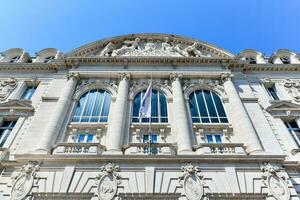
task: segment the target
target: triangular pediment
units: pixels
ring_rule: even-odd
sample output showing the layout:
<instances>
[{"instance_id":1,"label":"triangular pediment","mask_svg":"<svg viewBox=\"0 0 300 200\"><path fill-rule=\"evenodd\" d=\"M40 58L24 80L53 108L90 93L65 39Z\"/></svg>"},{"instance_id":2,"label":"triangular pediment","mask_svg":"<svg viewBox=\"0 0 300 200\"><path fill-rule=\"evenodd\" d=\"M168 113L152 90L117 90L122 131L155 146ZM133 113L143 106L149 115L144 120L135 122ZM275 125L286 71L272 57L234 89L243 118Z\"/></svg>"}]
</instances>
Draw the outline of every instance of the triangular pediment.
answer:
<instances>
[{"instance_id":1,"label":"triangular pediment","mask_svg":"<svg viewBox=\"0 0 300 200\"><path fill-rule=\"evenodd\" d=\"M223 49L214 46L199 40L187 38L179 36L167 34L130 34L101 40L85 45L74 50L67 54L67 58L82 57L89 57L93 58L102 57L104 58L109 57L183 57L216 58L229 58L234 57L234 55Z\"/></svg>"},{"instance_id":2,"label":"triangular pediment","mask_svg":"<svg viewBox=\"0 0 300 200\"><path fill-rule=\"evenodd\" d=\"M6 116L10 115L19 116L28 116L32 114L33 114L34 110L33 106L31 105L31 101L25 100L10 100L6 102L0 104L0 116Z\"/></svg>"},{"instance_id":3,"label":"triangular pediment","mask_svg":"<svg viewBox=\"0 0 300 200\"><path fill-rule=\"evenodd\" d=\"M289 101L280 101L276 102L272 105L267 108L267 111L278 111L282 110L280 111L291 110L299 110L300 112L300 105L293 103Z\"/></svg>"}]
</instances>

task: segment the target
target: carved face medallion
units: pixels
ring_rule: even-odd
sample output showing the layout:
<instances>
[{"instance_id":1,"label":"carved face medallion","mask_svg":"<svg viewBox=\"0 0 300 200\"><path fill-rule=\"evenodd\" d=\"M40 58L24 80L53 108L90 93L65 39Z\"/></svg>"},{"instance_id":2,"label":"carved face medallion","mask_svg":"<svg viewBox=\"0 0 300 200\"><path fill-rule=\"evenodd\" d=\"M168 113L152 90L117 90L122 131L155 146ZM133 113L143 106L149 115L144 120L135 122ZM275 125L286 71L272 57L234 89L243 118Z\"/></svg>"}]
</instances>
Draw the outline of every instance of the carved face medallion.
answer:
<instances>
[{"instance_id":1,"label":"carved face medallion","mask_svg":"<svg viewBox=\"0 0 300 200\"><path fill-rule=\"evenodd\" d=\"M13 185L12 187L11 194L11 199L14 200L20 200L27 196L31 189L33 184L33 176L30 174L24 174L17 178L17 179Z\"/></svg>"},{"instance_id":2,"label":"carved face medallion","mask_svg":"<svg viewBox=\"0 0 300 200\"><path fill-rule=\"evenodd\" d=\"M267 181L269 189L272 194L276 199L281 200L288 200L290 197L290 193L286 184L281 178L275 175L270 175Z\"/></svg>"},{"instance_id":3,"label":"carved face medallion","mask_svg":"<svg viewBox=\"0 0 300 200\"><path fill-rule=\"evenodd\" d=\"M202 198L203 194L203 187L199 178L199 177L194 174L190 174L185 177L183 186L184 188L185 194L187 198L187 199L192 200L200 200Z\"/></svg>"},{"instance_id":4,"label":"carved face medallion","mask_svg":"<svg viewBox=\"0 0 300 200\"><path fill-rule=\"evenodd\" d=\"M116 178L112 175L109 174L102 176L99 182L98 189L98 198L101 200L112 200L115 195L117 191L117 183Z\"/></svg>"}]
</instances>

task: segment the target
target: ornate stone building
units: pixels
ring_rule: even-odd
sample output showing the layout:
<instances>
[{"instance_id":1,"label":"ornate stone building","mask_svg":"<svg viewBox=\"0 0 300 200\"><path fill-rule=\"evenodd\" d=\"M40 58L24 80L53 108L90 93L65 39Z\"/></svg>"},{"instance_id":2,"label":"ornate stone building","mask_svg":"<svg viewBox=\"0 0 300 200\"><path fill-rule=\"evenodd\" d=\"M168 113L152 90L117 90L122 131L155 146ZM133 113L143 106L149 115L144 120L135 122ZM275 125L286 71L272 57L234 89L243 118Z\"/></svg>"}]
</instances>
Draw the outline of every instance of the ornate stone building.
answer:
<instances>
[{"instance_id":1,"label":"ornate stone building","mask_svg":"<svg viewBox=\"0 0 300 200\"><path fill-rule=\"evenodd\" d=\"M64 54L55 49L45 49L32 56L22 49L11 49L1 53L0 62L0 199L22 200L67 199L93 200L130 199L186 199L190 200L211 199L275 199L280 200L297 199L300 194L300 176L299 172L300 150L300 60L296 53L283 49L276 51L270 58L255 50L246 50L237 55L201 41L172 35L158 34L134 34L97 41ZM141 117L139 113L145 92L152 81L151 117Z\"/></svg>"}]
</instances>

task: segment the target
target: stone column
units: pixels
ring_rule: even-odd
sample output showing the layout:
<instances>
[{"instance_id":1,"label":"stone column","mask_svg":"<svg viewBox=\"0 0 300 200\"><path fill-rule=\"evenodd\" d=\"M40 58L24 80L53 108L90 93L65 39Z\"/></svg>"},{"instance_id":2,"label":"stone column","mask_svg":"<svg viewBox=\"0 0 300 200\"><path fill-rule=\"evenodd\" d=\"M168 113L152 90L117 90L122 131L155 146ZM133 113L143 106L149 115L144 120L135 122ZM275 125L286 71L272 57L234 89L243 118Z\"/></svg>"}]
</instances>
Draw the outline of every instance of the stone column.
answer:
<instances>
[{"instance_id":1,"label":"stone column","mask_svg":"<svg viewBox=\"0 0 300 200\"><path fill-rule=\"evenodd\" d=\"M234 85L229 74L224 74L223 78L224 84L224 88L228 96L229 100L229 105L228 103L229 111L231 115L232 122L235 134L238 134L245 146L248 153L257 152L263 151L262 146L257 135L257 134L249 117L246 110Z\"/></svg>"},{"instance_id":2,"label":"stone column","mask_svg":"<svg viewBox=\"0 0 300 200\"><path fill-rule=\"evenodd\" d=\"M129 74L124 73L120 75L120 80L118 88L118 91L115 104L113 110L107 133L106 146L107 152L106 150L105 154L122 154L122 146L123 142L124 132L128 103L129 78L130 78Z\"/></svg>"},{"instance_id":3,"label":"stone column","mask_svg":"<svg viewBox=\"0 0 300 200\"><path fill-rule=\"evenodd\" d=\"M40 141L36 150L37 153L49 153L56 140L62 126L62 124L66 116L69 106L71 102L73 93L77 84L78 78L78 74L72 74L67 76L68 80L64 89L61 93L61 95L53 111L52 111L48 113L53 113L48 117L50 117L49 121L43 133Z\"/></svg>"},{"instance_id":4,"label":"stone column","mask_svg":"<svg viewBox=\"0 0 300 200\"><path fill-rule=\"evenodd\" d=\"M175 126L174 130L176 130L177 136L178 154L192 154L192 144L189 126L188 121L188 117L186 109L185 100L183 94L181 85L180 80L182 75L175 74L171 74L170 78L171 78L172 82L173 100L173 114L174 118L173 119L173 123Z\"/></svg>"}]
</instances>

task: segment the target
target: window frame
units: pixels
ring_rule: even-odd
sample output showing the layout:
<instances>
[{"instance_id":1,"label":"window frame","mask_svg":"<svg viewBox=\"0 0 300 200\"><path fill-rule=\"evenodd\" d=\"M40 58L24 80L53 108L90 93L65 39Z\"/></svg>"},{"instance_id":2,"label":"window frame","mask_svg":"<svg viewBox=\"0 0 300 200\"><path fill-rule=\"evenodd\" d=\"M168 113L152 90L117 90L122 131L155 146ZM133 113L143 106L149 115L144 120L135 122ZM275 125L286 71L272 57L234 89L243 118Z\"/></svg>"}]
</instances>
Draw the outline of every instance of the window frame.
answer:
<instances>
[{"instance_id":1,"label":"window frame","mask_svg":"<svg viewBox=\"0 0 300 200\"><path fill-rule=\"evenodd\" d=\"M223 134L219 133L205 133L204 135L204 139L205 143L210 144L222 144L223 142ZM212 136L212 141L214 142L208 142L208 137L206 136ZM216 137L217 136L221 137L220 138L220 141L222 142L217 142Z\"/></svg>"},{"instance_id":2,"label":"window frame","mask_svg":"<svg viewBox=\"0 0 300 200\"><path fill-rule=\"evenodd\" d=\"M1 121L0 129L3 130L3 131L0 137L0 148L3 148L8 140L9 137L11 136L14 129L15 128L18 121L18 119L3 119L2 123ZM6 122L10 122L9 126L7 126L3 127L3 126ZM9 133L5 132L8 130L9 130ZM4 136L4 140L3 138Z\"/></svg>"},{"instance_id":3,"label":"window frame","mask_svg":"<svg viewBox=\"0 0 300 200\"><path fill-rule=\"evenodd\" d=\"M139 103L140 103L139 107L139 111L142 103L143 94L144 95L146 91L146 89L139 90L134 96L133 98L131 111L130 122L130 123L135 124L150 124L148 123L155 124L169 124L169 108L167 96L164 91L161 90L156 88L152 88L152 92L151 103L152 103L153 92L154 90L157 91L157 116L153 117L152 114L152 106L151 109L151 117L149 118L144 117L140 119L139 120L139 116L134 116L135 104L135 100L140 93L141 93ZM165 99L166 111L166 116L161 116L162 111L161 106L160 94L161 95L163 95ZM157 119L157 122L153 121L152 122L153 118ZM139 121L134 121L136 119Z\"/></svg>"},{"instance_id":4,"label":"window frame","mask_svg":"<svg viewBox=\"0 0 300 200\"><path fill-rule=\"evenodd\" d=\"M299 124L298 124L296 119L292 119L294 120L283 120L283 121L285 125L285 126L291 135L293 136L294 140L297 144L300 149L300 128ZM294 122L297 126L297 128L293 128L290 124L292 122ZM298 133L294 132L297 131L298 131Z\"/></svg>"}]
</instances>

